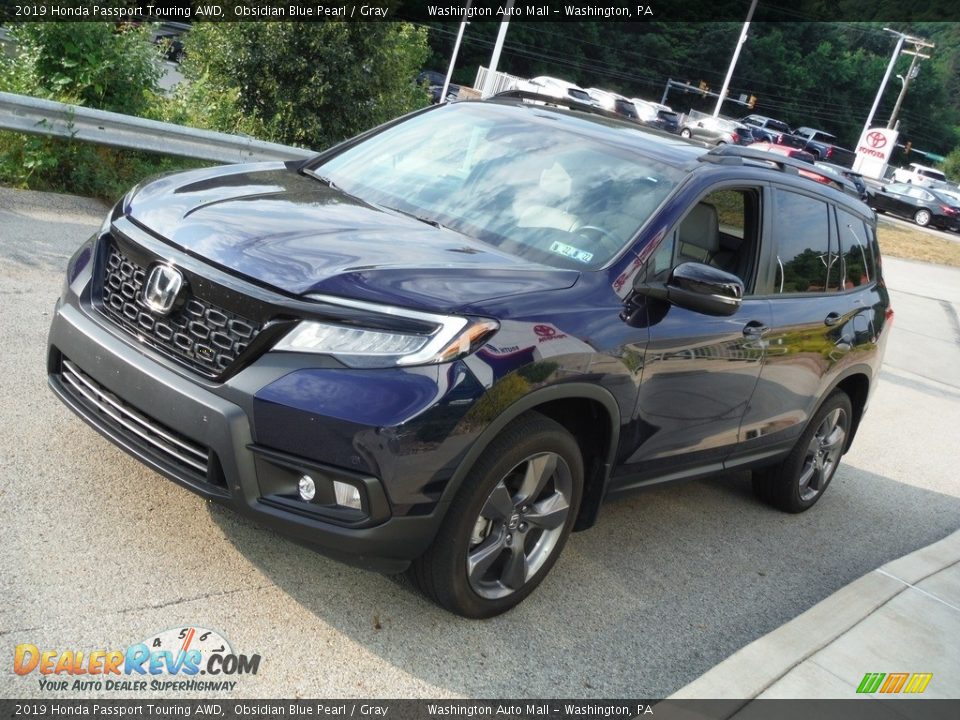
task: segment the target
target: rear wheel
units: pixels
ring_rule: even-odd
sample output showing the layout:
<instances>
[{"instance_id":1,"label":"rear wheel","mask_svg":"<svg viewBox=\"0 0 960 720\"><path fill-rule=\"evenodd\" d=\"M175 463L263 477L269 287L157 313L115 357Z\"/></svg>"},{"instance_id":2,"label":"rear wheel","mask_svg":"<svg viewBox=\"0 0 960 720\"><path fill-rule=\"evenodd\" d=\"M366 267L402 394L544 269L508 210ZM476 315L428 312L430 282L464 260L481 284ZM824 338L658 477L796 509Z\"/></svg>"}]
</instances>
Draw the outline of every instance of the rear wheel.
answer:
<instances>
[{"instance_id":1,"label":"rear wheel","mask_svg":"<svg viewBox=\"0 0 960 720\"><path fill-rule=\"evenodd\" d=\"M924 209L918 209L914 215L914 220L918 225L922 227L926 227L930 223L931 219L931 214L928 210Z\"/></svg>"},{"instance_id":2,"label":"rear wheel","mask_svg":"<svg viewBox=\"0 0 960 720\"><path fill-rule=\"evenodd\" d=\"M577 441L563 426L533 411L513 422L494 440L464 480L430 549L411 566L410 577L430 599L456 614L476 618L491 617L512 608L533 591L551 569L565 543L575 520L583 489L583 464Z\"/></svg>"},{"instance_id":3,"label":"rear wheel","mask_svg":"<svg viewBox=\"0 0 960 720\"><path fill-rule=\"evenodd\" d=\"M680 133L681 136L685 138L689 138L692 136L691 131L687 128L683 128Z\"/></svg>"},{"instance_id":4,"label":"rear wheel","mask_svg":"<svg viewBox=\"0 0 960 720\"><path fill-rule=\"evenodd\" d=\"M789 455L779 464L753 472L753 488L758 497L766 503L786 512L797 513L807 510L819 500L835 473L849 437L852 418L852 406L849 398L843 391L836 391L828 397L814 415Z\"/></svg>"}]
</instances>

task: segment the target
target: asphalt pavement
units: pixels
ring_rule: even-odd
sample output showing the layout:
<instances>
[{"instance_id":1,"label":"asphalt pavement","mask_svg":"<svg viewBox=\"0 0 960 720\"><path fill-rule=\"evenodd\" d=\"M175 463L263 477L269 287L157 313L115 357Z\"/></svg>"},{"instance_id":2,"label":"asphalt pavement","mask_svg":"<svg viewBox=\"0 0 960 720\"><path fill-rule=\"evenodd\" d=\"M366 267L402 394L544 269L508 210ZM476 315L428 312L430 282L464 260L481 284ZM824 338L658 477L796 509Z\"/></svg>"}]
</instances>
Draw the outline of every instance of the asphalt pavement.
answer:
<instances>
[{"instance_id":1,"label":"asphalt pavement","mask_svg":"<svg viewBox=\"0 0 960 720\"><path fill-rule=\"evenodd\" d=\"M0 464L0 649L30 643L49 650L121 648L169 629L193 626L218 630L238 652L262 656L258 674L240 677L231 697L665 697L731 655L877 567L945 537L960 527L960 482L956 474L956 429L960 424L960 288L956 270L887 258L883 263L896 315L884 370L859 434L824 499L810 512L795 516L778 513L753 500L747 474L739 473L649 491L605 507L597 528L573 536L553 571L534 595L504 617L472 622L444 613L417 595L404 581L343 567L205 501L144 468L79 421L47 391L44 365L46 333L68 254L98 227L107 207L90 200L0 189L0 369L5 391L0 399L0 433L6 438ZM17 677L8 661L0 672L0 697L44 697L36 675ZM72 697L110 695L103 690L62 695Z\"/></svg>"}]
</instances>

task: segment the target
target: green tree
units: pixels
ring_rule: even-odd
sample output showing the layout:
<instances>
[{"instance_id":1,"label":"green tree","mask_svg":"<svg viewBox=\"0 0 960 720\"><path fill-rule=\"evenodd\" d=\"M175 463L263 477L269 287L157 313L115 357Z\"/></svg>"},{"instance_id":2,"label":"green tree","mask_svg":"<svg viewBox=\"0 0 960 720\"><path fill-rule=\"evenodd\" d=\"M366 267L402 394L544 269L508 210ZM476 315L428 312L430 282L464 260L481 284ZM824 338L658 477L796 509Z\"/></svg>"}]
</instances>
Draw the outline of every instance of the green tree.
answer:
<instances>
[{"instance_id":1,"label":"green tree","mask_svg":"<svg viewBox=\"0 0 960 720\"><path fill-rule=\"evenodd\" d=\"M942 164L943 171L952 182L960 182L960 147L957 147L948 154Z\"/></svg>"},{"instance_id":2,"label":"green tree","mask_svg":"<svg viewBox=\"0 0 960 720\"><path fill-rule=\"evenodd\" d=\"M272 22L268 23L197 23L185 38L186 60L182 68L189 82L179 91L175 114L182 121L219 130L250 133L269 140L315 148L324 147L427 104L426 93L413 82L428 53L426 31L406 23L349 23L345 22L291 23Z\"/></svg>"}]
</instances>

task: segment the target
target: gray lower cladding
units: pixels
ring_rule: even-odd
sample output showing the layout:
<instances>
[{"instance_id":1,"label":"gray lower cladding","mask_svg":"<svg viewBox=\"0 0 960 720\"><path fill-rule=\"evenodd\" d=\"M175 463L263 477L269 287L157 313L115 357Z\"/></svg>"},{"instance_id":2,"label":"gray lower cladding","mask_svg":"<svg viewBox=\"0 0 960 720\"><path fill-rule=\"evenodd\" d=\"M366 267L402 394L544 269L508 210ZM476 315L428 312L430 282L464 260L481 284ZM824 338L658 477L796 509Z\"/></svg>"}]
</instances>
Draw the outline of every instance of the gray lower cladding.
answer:
<instances>
[{"instance_id":1,"label":"gray lower cladding","mask_svg":"<svg viewBox=\"0 0 960 720\"><path fill-rule=\"evenodd\" d=\"M278 458L268 451L256 453L250 418L254 388L247 393L231 387L232 399L226 399L213 391L218 386L200 379L187 378L151 358L93 318L80 305L60 301L55 311L49 337L48 375L50 387L65 404L101 434L151 468L209 500L225 506L330 557L349 564L386 573L400 573L430 545L442 518L443 503L427 516L392 517L377 479L368 478L368 497L374 497L377 525L358 527L332 522L263 498L258 472L266 460L273 467L296 464L297 458ZM280 366L256 373L255 384L261 387L292 368ZM337 469L303 463L307 467L358 483L357 478ZM210 451L205 474L197 449Z\"/></svg>"}]
</instances>

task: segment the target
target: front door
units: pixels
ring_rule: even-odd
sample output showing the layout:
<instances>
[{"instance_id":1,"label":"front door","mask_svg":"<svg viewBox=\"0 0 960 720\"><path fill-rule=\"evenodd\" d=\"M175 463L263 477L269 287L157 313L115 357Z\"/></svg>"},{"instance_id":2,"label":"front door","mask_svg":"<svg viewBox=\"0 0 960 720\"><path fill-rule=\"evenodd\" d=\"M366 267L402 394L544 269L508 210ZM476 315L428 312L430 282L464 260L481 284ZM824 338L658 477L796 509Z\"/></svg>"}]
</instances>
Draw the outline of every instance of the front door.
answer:
<instances>
[{"instance_id":1,"label":"front door","mask_svg":"<svg viewBox=\"0 0 960 720\"><path fill-rule=\"evenodd\" d=\"M684 262L702 262L732 273L744 280L748 292L740 309L730 317L710 316L648 298L641 308L649 332L635 417L627 436L621 435L621 462L611 482L611 491L628 489L651 482L672 479L695 469L699 472L722 469L722 461L738 443L741 422L759 377L764 354L764 335L771 321L769 299L752 297L753 280L756 273L763 193L761 188L730 186L703 195L649 259L645 271L647 280L665 280L672 268Z\"/></svg>"}]
</instances>

